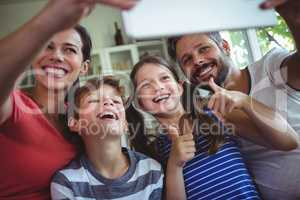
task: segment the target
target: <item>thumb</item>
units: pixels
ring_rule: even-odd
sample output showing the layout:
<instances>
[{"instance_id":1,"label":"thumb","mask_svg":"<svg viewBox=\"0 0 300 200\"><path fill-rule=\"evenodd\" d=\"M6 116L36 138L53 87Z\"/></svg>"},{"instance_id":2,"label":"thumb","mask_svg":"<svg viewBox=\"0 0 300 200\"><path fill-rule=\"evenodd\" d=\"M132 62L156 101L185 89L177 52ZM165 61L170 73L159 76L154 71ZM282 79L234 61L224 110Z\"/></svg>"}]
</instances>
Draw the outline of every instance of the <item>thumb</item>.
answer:
<instances>
[{"instance_id":1,"label":"thumb","mask_svg":"<svg viewBox=\"0 0 300 200\"><path fill-rule=\"evenodd\" d=\"M185 113L187 114L185 114L180 118L179 125L181 135L191 134L193 130L191 129L193 129L192 124L192 120L193 122L191 114Z\"/></svg>"},{"instance_id":2,"label":"thumb","mask_svg":"<svg viewBox=\"0 0 300 200\"><path fill-rule=\"evenodd\" d=\"M208 83L209 86L215 93L220 91L224 88L222 88L215 83L213 77L211 77Z\"/></svg>"},{"instance_id":3,"label":"thumb","mask_svg":"<svg viewBox=\"0 0 300 200\"><path fill-rule=\"evenodd\" d=\"M172 142L176 140L179 136L179 133L177 127L171 126L169 127L168 128L168 135Z\"/></svg>"}]
</instances>

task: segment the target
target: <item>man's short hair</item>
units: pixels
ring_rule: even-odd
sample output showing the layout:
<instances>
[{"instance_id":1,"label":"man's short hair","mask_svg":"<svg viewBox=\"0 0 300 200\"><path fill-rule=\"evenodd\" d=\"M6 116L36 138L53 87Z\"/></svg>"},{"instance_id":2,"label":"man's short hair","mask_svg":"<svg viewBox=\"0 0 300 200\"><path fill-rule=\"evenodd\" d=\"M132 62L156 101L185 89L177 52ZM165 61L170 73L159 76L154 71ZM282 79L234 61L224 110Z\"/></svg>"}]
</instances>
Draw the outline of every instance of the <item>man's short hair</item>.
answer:
<instances>
[{"instance_id":1,"label":"man's short hair","mask_svg":"<svg viewBox=\"0 0 300 200\"><path fill-rule=\"evenodd\" d=\"M179 40L186 35L179 35L181 36L177 36L168 38L167 42L168 46L168 53L172 60L173 59L174 61L178 60L176 58L176 45ZM220 49L223 40L219 32L209 32L204 34L206 34L207 36L217 44Z\"/></svg>"}]
</instances>

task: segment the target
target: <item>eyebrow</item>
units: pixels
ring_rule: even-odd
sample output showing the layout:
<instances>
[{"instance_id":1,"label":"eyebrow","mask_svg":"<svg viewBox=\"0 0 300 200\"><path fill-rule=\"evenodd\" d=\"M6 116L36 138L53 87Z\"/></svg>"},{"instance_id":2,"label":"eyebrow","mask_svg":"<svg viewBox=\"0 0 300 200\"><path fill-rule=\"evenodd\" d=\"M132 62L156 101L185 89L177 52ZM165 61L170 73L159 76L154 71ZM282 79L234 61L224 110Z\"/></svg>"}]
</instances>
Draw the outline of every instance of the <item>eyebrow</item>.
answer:
<instances>
[{"instance_id":1,"label":"eyebrow","mask_svg":"<svg viewBox=\"0 0 300 200\"><path fill-rule=\"evenodd\" d=\"M77 44L67 43L63 43L63 45L68 46L70 46L80 49L80 46L76 45Z\"/></svg>"},{"instance_id":2,"label":"eyebrow","mask_svg":"<svg viewBox=\"0 0 300 200\"><path fill-rule=\"evenodd\" d=\"M79 49L81 48L79 45L67 42L62 44L64 46L71 46L76 48ZM56 44L52 41L50 41L49 44Z\"/></svg>"},{"instance_id":3,"label":"eyebrow","mask_svg":"<svg viewBox=\"0 0 300 200\"><path fill-rule=\"evenodd\" d=\"M200 43L197 44L192 47L192 51L193 50L202 46L206 44ZM190 54L185 53L180 59L180 64L184 58L190 55Z\"/></svg>"},{"instance_id":4,"label":"eyebrow","mask_svg":"<svg viewBox=\"0 0 300 200\"><path fill-rule=\"evenodd\" d=\"M169 73L168 72L164 72L166 71L159 73L158 76L164 75ZM147 79L142 79L144 80L141 80L140 84L142 84L146 81L152 82Z\"/></svg>"}]
</instances>

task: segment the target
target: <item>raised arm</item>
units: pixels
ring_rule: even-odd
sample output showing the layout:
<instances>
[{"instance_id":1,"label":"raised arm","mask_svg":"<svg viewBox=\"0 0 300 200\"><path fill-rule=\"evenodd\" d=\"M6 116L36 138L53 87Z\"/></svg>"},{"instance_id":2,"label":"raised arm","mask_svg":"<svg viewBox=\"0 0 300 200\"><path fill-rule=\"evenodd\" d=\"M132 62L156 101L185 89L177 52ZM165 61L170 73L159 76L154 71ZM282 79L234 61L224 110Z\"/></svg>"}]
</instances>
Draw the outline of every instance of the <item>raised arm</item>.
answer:
<instances>
[{"instance_id":1,"label":"raised arm","mask_svg":"<svg viewBox=\"0 0 300 200\"><path fill-rule=\"evenodd\" d=\"M183 135L181 135L176 127L168 126L168 134L172 141L172 145L167 165L166 176L166 200L183 200L187 199L185 190L185 186L183 174L183 168L186 162L190 160L194 157L196 150L191 127L188 129L186 128L181 131Z\"/></svg>"},{"instance_id":2,"label":"raised arm","mask_svg":"<svg viewBox=\"0 0 300 200\"><path fill-rule=\"evenodd\" d=\"M296 45L296 46L299 51L300 45L300 1L298 0L267 0L260 6L264 9L275 8L278 13L284 18L294 38Z\"/></svg>"},{"instance_id":3,"label":"raised arm","mask_svg":"<svg viewBox=\"0 0 300 200\"><path fill-rule=\"evenodd\" d=\"M50 0L47 4L37 15L15 32L0 40L0 87L0 125L6 118L10 117L11 109L10 101L8 99L17 79L26 69L30 64L31 61L53 35L58 32L72 27L77 24L80 20L82 18L90 13L97 3L102 3L116 7L127 9L133 7L136 0Z\"/></svg>"},{"instance_id":4,"label":"raised arm","mask_svg":"<svg viewBox=\"0 0 300 200\"><path fill-rule=\"evenodd\" d=\"M260 145L278 150L291 150L297 148L299 139L297 134L294 130L282 116L280 113L257 101L244 93L237 91L230 91L220 87L214 83L213 79L210 79L209 84L215 93L211 98L208 104L208 107L219 113L229 122L234 124L236 129L235 133L239 136L249 140Z\"/></svg>"},{"instance_id":5,"label":"raised arm","mask_svg":"<svg viewBox=\"0 0 300 200\"><path fill-rule=\"evenodd\" d=\"M262 4L262 8L266 8L266 9L275 7L278 12L285 20L293 36L296 45L297 51L289 57L288 58L285 63L281 70L286 69L287 69L287 73L282 73L282 74L289 85L293 87L293 88L300 89L300 80L299 78L300 74L300 70L299 66L300 62L300 56L299 52L300 46L300 1L298 0L269 0Z\"/></svg>"}]
</instances>

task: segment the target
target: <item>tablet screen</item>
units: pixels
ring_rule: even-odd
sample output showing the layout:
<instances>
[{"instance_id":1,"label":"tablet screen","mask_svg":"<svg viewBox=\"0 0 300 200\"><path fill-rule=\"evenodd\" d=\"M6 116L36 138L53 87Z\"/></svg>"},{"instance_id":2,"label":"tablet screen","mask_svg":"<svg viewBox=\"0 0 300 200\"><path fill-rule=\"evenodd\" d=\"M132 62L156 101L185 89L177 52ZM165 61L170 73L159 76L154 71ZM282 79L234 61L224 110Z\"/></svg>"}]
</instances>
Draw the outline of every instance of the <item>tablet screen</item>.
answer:
<instances>
[{"instance_id":1,"label":"tablet screen","mask_svg":"<svg viewBox=\"0 0 300 200\"><path fill-rule=\"evenodd\" d=\"M131 10L122 12L123 19L126 33L131 37L139 39L169 36L192 33L203 32L249 28L276 25L276 15L273 9L267 11L259 9L259 4L264 0L140 0L136 7Z\"/></svg>"}]
</instances>

